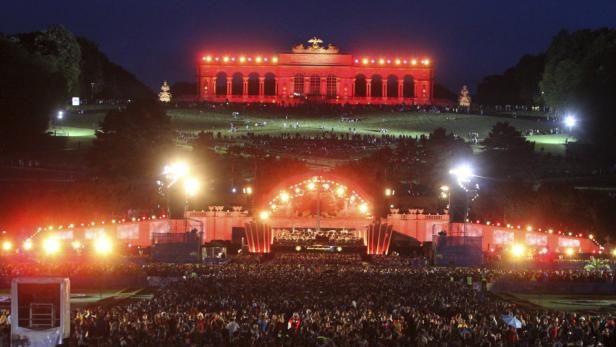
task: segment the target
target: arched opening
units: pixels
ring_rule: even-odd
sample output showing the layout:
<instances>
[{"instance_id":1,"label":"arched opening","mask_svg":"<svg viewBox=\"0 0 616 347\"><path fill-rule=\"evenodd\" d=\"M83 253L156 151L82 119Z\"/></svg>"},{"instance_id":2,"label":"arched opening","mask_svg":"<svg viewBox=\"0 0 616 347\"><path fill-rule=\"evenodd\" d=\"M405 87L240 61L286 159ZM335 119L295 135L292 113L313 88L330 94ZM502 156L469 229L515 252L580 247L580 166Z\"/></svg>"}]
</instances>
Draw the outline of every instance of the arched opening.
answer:
<instances>
[{"instance_id":1,"label":"arched opening","mask_svg":"<svg viewBox=\"0 0 616 347\"><path fill-rule=\"evenodd\" d=\"M406 98L412 98L415 96L414 93L414 81L413 77L409 75L405 75L403 81L403 97Z\"/></svg>"},{"instance_id":2,"label":"arched opening","mask_svg":"<svg viewBox=\"0 0 616 347\"><path fill-rule=\"evenodd\" d=\"M337 79L335 75L328 75L327 77L326 84L327 82L326 94L327 98L336 98L337 94Z\"/></svg>"},{"instance_id":3,"label":"arched opening","mask_svg":"<svg viewBox=\"0 0 616 347\"><path fill-rule=\"evenodd\" d=\"M227 74L224 72L220 72L216 74L216 79L215 94L218 95L222 95L222 96L226 95L227 89Z\"/></svg>"},{"instance_id":4,"label":"arched opening","mask_svg":"<svg viewBox=\"0 0 616 347\"><path fill-rule=\"evenodd\" d=\"M243 74L238 72L238 73L233 74L232 81L232 95L242 95L243 91Z\"/></svg>"},{"instance_id":5,"label":"arched opening","mask_svg":"<svg viewBox=\"0 0 616 347\"><path fill-rule=\"evenodd\" d=\"M264 88L264 94L270 96L272 96L276 94L276 78L274 74L272 73L267 73L266 75L265 73Z\"/></svg>"},{"instance_id":6,"label":"arched opening","mask_svg":"<svg viewBox=\"0 0 616 347\"><path fill-rule=\"evenodd\" d=\"M248 94L251 95L256 96L254 95L259 95L259 74L257 73L251 73L249 74L248 85Z\"/></svg>"},{"instance_id":7,"label":"arched opening","mask_svg":"<svg viewBox=\"0 0 616 347\"><path fill-rule=\"evenodd\" d=\"M320 94L320 76L318 75L311 75L310 78L310 90L309 95L314 96L319 96Z\"/></svg>"},{"instance_id":8,"label":"arched opening","mask_svg":"<svg viewBox=\"0 0 616 347\"><path fill-rule=\"evenodd\" d=\"M360 74L356 76L355 77L355 86L354 84L355 91L354 96L359 97L366 97L366 78L364 75Z\"/></svg>"},{"instance_id":9,"label":"arched opening","mask_svg":"<svg viewBox=\"0 0 616 347\"><path fill-rule=\"evenodd\" d=\"M387 96L390 97L398 97L398 77L394 75L389 75L387 79Z\"/></svg>"},{"instance_id":10,"label":"arched opening","mask_svg":"<svg viewBox=\"0 0 616 347\"><path fill-rule=\"evenodd\" d=\"M294 77L294 92L295 96L300 96L304 95L304 75L302 74L296 74Z\"/></svg>"},{"instance_id":11,"label":"arched opening","mask_svg":"<svg viewBox=\"0 0 616 347\"><path fill-rule=\"evenodd\" d=\"M274 215L295 215L314 216L320 213L322 216L330 216L352 215L359 216L371 213L371 203L365 199L365 195L355 187L350 187L334 179L317 176L311 178L307 178L291 185L281 184L273 191L266 205L270 213Z\"/></svg>"},{"instance_id":12,"label":"arched opening","mask_svg":"<svg viewBox=\"0 0 616 347\"><path fill-rule=\"evenodd\" d=\"M384 95L382 94L383 78L379 75L374 75L372 76L371 87L371 96L374 97L381 97Z\"/></svg>"}]
</instances>

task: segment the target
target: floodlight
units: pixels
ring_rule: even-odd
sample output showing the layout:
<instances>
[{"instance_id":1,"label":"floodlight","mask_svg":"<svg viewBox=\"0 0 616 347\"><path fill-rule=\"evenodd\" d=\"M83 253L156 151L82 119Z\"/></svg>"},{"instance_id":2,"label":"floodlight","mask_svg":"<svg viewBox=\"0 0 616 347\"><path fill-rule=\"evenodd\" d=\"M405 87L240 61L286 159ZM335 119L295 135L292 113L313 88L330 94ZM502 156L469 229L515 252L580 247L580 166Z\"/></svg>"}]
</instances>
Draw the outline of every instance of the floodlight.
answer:
<instances>
[{"instance_id":1,"label":"floodlight","mask_svg":"<svg viewBox=\"0 0 616 347\"><path fill-rule=\"evenodd\" d=\"M564 120L564 124L570 129L574 127L577 123L577 119L572 115L567 115Z\"/></svg>"},{"instance_id":2,"label":"floodlight","mask_svg":"<svg viewBox=\"0 0 616 347\"><path fill-rule=\"evenodd\" d=\"M362 203L359 207L359 211L363 214L367 213L368 211L368 205L366 203Z\"/></svg>"},{"instance_id":3,"label":"floodlight","mask_svg":"<svg viewBox=\"0 0 616 347\"><path fill-rule=\"evenodd\" d=\"M49 237L43 241L43 249L46 255L53 255L59 252L61 248L61 245L59 241L54 237Z\"/></svg>"},{"instance_id":4,"label":"floodlight","mask_svg":"<svg viewBox=\"0 0 616 347\"><path fill-rule=\"evenodd\" d=\"M468 164L461 164L454 168L449 171L450 174L454 176L457 180L459 182L466 182L464 183L470 182L471 178L475 176L473 171L470 165Z\"/></svg>"},{"instance_id":5,"label":"floodlight","mask_svg":"<svg viewBox=\"0 0 616 347\"><path fill-rule=\"evenodd\" d=\"M279 196L281 201L283 202L287 202L290 198L289 194L286 192L282 192Z\"/></svg>"},{"instance_id":6,"label":"floodlight","mask_svg":"<svg viewBox=\"0 0 616 347\"><path fill-rule=\"evenodd\" d=\"M95 240L94 245L95 251L100 255L106 255L112 252L113 247L113 243L112 242L108 237L104 235L101 235Z\"/></svg>"},{"instance_id":7,"label":"floodlight","mask_svg":"<svg viewBox=\"0 0 616 347\"><path fill-rule=\"evenodd\" d=\"M526 252L526 248L524 245L520 244L514 244L511 249L511 253L516 257L522 257Z\"/></svg>"},{"instance_id":8,"label":"floodlight","mask_svg":"<svg viewBox=\"0 0 616 347\"><path fill-rule=\"evenodd\" d=\"M199 192L200 188L200 183L196 178L192 177L191 178L187 178L184 182L184 186L185 192L188 196L194 196Z\"/></svg>"}]
</instances>

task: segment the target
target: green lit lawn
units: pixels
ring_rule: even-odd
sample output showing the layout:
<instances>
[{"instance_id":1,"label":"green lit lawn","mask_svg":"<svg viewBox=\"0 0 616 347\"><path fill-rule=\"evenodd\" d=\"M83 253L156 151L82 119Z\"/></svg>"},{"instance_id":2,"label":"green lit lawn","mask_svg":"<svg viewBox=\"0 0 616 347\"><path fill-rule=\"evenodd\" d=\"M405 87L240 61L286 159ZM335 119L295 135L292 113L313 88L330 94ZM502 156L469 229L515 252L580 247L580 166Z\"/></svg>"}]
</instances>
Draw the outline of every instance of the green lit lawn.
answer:
<instances>
[{"instance_id":1,"label":"green lit lawn","mask_svg":"<svg viewBox=\"0 0 616 347\"><path fill-rule=\"evenodd\" d=\"M70 126L54 126L48 130L57 136L74 137L95 137L95 129L91 128L78 127Z\"/></svg>"},{"instance_id":2,"label":"green lit lawn","mask_svg":"<svg viewBox=\"0 0 616 347\"><path fill-rule=\"evenodd\" d=\"M171 109L167 111L176 130L220 132L231 136L229 131L232 122L238 131L233 134L240 135L249 132L260 134L298 133L306 135L317 134L323 131L347 132L353 127L358 134L381 135L380 129L385 128L392 135L418 136L427 134L436 128L441 127L462 137L467 137L470 132L477 132L480 138L486 137L494 124L498 122L507 121L521 131L532 129L546 130L557 125L549 122L539 122L534 120L514 119L473 115L409 113L378 113L364 114L356 116L362 120L356 123L342 122L336 116L308 117L289 114L287 120L279 115L273 115L262 112L241 113L239 118L233 119L230 111L204 111L197 109ZM88 143L87 139L92 139L99 122L103 119L105 112L99 110L83 115L70 115L56 124L55 128L59 136L66 136L70 138L79 138L78 143ZM536 143L535 149L557 154L564 152L566 135L534 135L527 138ZM268 122L263 126L255 126L255 123ZM298 122L300 128L292 128L292 126Z\"/></svg>"}]
</instances>

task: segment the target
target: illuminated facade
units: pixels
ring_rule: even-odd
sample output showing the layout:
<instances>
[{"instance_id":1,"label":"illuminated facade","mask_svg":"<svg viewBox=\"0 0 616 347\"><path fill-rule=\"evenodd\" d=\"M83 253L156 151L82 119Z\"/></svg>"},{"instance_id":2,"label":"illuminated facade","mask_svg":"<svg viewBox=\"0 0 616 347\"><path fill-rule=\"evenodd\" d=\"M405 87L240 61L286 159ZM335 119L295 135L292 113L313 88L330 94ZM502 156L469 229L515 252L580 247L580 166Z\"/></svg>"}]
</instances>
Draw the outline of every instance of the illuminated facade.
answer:
<instances>
[{"instance_id":1,"label":"illuminated facade","mask_svg":"<svg viewBox=\"0 0 616 347\"><path fill-rule=\"evenodd\" d=\"M308 41L311 45L305 47L301 44L294 47L291 52L272 55L259 55L205 54L200 57L197 66L199 97L200 101L231 102L262 102L292 104L309 101L318 102L360 104L431 104L433 100L434 71L432 61L426 57L380 56L365 56L340 53L339 49L331 44L322 48L320 39L314 38Z\"/></svg>"}]
</instances>

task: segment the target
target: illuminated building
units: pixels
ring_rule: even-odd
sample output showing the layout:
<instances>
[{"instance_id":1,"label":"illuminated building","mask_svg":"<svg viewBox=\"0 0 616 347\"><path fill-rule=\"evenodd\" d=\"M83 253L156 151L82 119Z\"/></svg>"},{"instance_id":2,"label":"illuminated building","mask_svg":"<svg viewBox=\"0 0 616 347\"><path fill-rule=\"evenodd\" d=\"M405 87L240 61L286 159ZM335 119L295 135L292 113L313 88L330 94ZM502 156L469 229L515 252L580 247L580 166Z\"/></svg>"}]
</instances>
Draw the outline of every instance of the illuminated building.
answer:
<instances>
[{"instance_id":1,"label":"illuminated building","mask_svg":"<svg viewBox=\"0 0 616 347\"><path fill-rule=\"evenodd\" d=\"M205 53L198 58L197 71L200 100L216 102L262 102L292 104L309 101L316 102L360 104L431 104L433 100L434 71L432 61L426 57L403 56L368 56L340 53L339 48L331 44L326 47L321 46L322 40L314 38L308 41L311 45L307 47L301 44L293 47L291 53L267 54L223 54Z\"/></svg>"}]
</instances>

